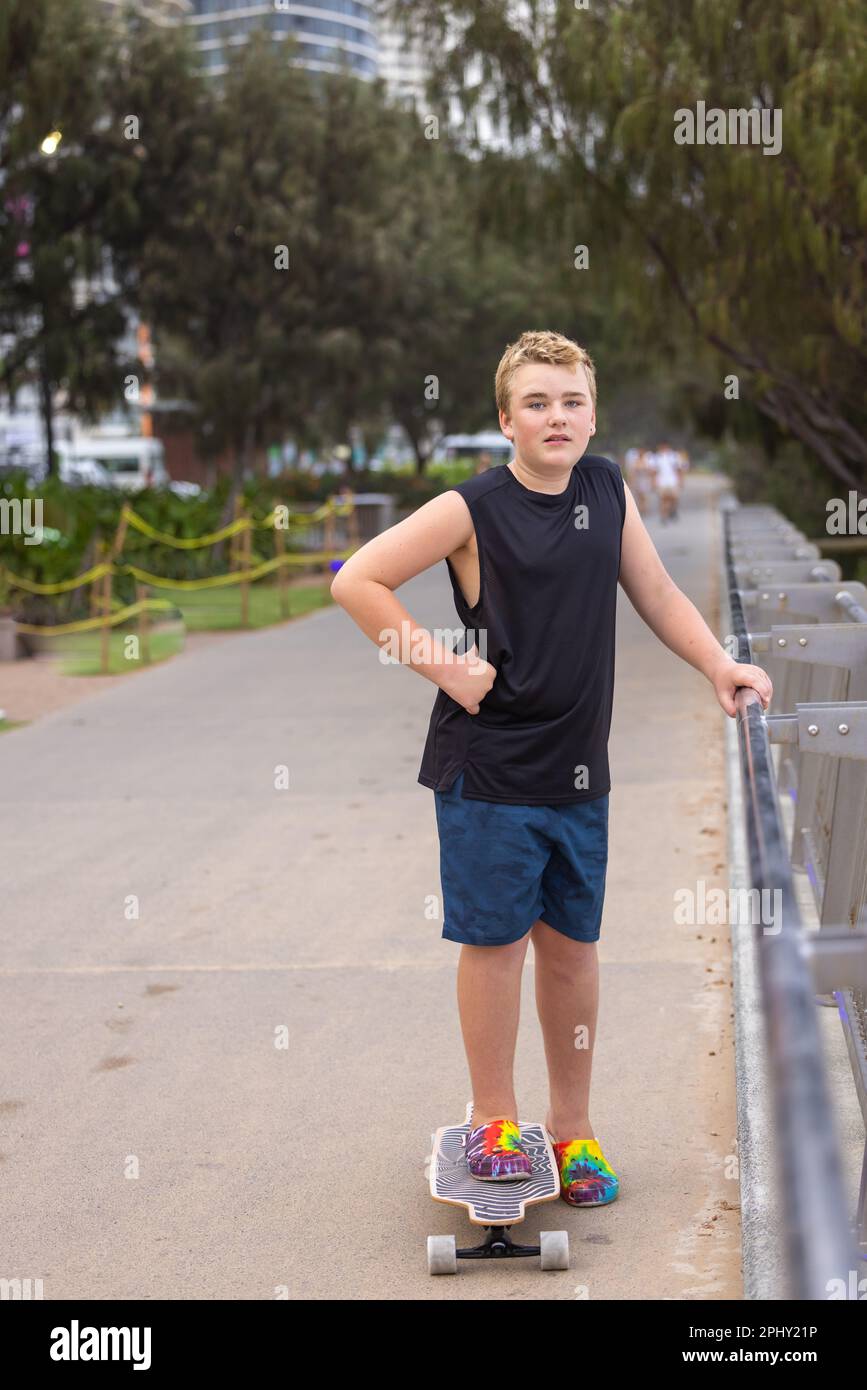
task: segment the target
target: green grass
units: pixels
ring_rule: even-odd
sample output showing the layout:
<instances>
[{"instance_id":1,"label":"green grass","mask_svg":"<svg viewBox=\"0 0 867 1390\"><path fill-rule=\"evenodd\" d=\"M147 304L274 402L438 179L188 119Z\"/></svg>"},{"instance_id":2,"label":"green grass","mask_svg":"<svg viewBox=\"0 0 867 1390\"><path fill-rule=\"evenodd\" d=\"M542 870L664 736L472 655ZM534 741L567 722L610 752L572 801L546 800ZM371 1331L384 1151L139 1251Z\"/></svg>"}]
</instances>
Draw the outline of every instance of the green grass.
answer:
<instances>
[{"instance_id":1,"label":"green grass","mask_svg":"<svg viewBox=\"0 0 867 1390\"><path fill-rule=\"evenodd\" d=\"M241 594L239 586L188 591L160 589L159 596L173 602L181 612L189 631L224 630L241 629ZM333 576L329 575L309 585L286 588L286 619L281 612L279 590L276 584L260 582L251 586L249 593L249 629L269 626L333 604L329 589Z\"/></svg>"},{"instance_id":2,"label":"green grass","mask_svg":"<svg viewBox=\"0 0 867 1390\"><path fill-rule=\"evenodd\" d=\"M22 720L7 720L0 717L0 733L12 730L12 729L22 727L30 721Z\"/></svg>"},{"instance_id":3,"label":"green grass","mask_svg":"<svg viewBox=\"0 0 867 1390\"><path fill-rule=\"evenodd\" d=\"M181 614L186 631L248 630L241 627L241 598L239 586L190 591L159 589L158 596L174 603ZM276 584L258 584L251 586L249 597L249 630L265 627L295 618L324 606L333 606L330 590L331 576L324 576L320 580L286 590L287 618L282 617L279 590ZM61 671L67 675L103 675L101 660L101 633L97 631L60 636L50 639L50 649L62 658ZM183 650L183 632L177 623L175 629L155 630L150 635L150 666L170 658ZM125 655L125 638L138 631L134 625L126 632L115 629L110 633L108 674L124 674L144 664Z\"/></svg>"},{"instance_id":4,"label":"green grass","mask_svg":"<svg viewBox=\"0 0 867 1390\"><path fill-rule=\"evenodd\" d=\"M108 674L125 674L144 665L154 665L183 651L183 633L177 624L175 630L155 631L150 634L149 641L150 662L145 663L140 659L133 659L125 655L125 638L132 634L114 630L110 633ZM97 632L78 633L54 638L54 650L62 659L61 668L63 675L95 675L104 674L101 663L101 634Z\"/></svg>"}]
</instances>

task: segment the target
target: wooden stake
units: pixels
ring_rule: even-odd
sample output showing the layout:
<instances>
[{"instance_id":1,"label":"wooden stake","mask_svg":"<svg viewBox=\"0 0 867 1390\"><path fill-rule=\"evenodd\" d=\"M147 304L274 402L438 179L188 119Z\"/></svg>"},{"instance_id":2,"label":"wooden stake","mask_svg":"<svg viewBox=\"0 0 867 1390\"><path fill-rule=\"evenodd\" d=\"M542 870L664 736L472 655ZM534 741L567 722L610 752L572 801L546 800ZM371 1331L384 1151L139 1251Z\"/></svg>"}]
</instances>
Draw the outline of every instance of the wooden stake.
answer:
<instances>
[{"instance_id":1,"label":"wooden stake","mask_svg":"<svg viewBox=\"0 0 867 1390\"><path fill-rule=\"evenodd\" d=\"M354 492L350 489L346 489L349 494L349 499L353 502L352 510L349 515L349 534L352 545L356 548L360 546L358 513L354 501Z\"/></svg>"},{"instance_id":2,"label":"wooden stake","mask_svg":"<svg viewBox=\"0 0 867 1390\"><path fill-rule=\"evenodd\" d=\"M328 498L328 503L329 509L326 514L324 521L324 548L327 557L324 567L324 571L327 575L329 571L329 561L332 557L335 546L334 538L335 520L333 509L334 498Z\"/></svg>"},{"instance_id":3,"label":"wooden stake","mask_svg":"<svg viewBox=\"0 0 867 1390\"><path fill-rule=\"evenodd\" d=\"M143 664L150 664L149 621L149 614L147 609L143 608L139 615L140 658ZM136 590L137 601L141 602L147 600L148 592L146 585L136 583Z\"/></svg>"},{"instance_id":4,"label":"wooden stake","mask_svg":"<svg viewBox=\"0 0 867 1390\"><path fill-rule=\"evenodd\" d=\"M230 539L230 559L229 568L233 571L240 568L241 540L243 533L235 531ZM234 501L234 516L232 520L236 521L242 516L243 502L241 495L236 495Z\"/></svg>"},{"instance_id":5,"label":"wooden stake","mask_svg":"<svg viewBox=\"0 0 867 1390\"><path fill-rule=\"evenodd\" d=\"M249 627L249 597L250 581L245 578L241 583L241 623L243 627ZM244 542L241 562L244 570L248 570L251 566L252 544L252 528L248 528L243 534Z\"/></svg>"},{"instance_id":6,"label":"wooden stake","mask_svg":"<svg viewBox=\"0 0 867 1390\"><path fill-rule=\"evenodd\" d=\"M127 503L123 504L118 525L109 553L109 559L114 559L120 555L123 547L128 526L128 518Z\"/></svg>"},{"instance_id":7,"label":"wooden stake","mask_svg":"<svg viewBox=\"0 0 867 1390\"><path fill-rule=\"evenodd\" d=\"M106 675L109 671L109 654L111 627L110 623L113 576L111 570L103 577L103 592L102 596L103 608L103 624L101 630L101 669Z\"/></svg>"},{"instance_id":8,"label":"wooden stake","mask_svg":"<svg viewBox=\"0 0 867 1390\"><path fill-rule=\"evenodd\" d=\"M281 616L285 619L288 615L288 597L287 590L288 576L286 564L282 564L277 568L280 608ZM275 549L275 557L282 557L286 552L285 531L275 525L274 529Z\"/></svg>"}]
</instances>

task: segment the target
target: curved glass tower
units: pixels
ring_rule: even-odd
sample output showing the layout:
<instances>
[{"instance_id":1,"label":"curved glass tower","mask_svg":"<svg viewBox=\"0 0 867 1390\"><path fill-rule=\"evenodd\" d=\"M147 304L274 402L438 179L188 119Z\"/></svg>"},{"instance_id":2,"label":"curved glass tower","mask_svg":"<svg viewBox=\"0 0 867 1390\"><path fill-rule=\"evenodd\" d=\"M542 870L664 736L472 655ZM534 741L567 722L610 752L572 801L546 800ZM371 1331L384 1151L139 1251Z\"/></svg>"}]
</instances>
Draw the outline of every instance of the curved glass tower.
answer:
<instances>
[{"instance_id":1,"label":"curved glass tower","mask_svg":"<svg viewBox=\"0 0 867 1390\"><path fill-rule=\"evenodd\" d=\"M261 0L193 0L192 13L185 16L205 69L215 75L225 71L229 49L245 43L252 29L266 28L277 42L291 33L299 44L298 62L310 70L338 72L346 65L360 77L375 78L378 73L378 46L374 12L374 0Z\"/></svg>"}]
</instances>

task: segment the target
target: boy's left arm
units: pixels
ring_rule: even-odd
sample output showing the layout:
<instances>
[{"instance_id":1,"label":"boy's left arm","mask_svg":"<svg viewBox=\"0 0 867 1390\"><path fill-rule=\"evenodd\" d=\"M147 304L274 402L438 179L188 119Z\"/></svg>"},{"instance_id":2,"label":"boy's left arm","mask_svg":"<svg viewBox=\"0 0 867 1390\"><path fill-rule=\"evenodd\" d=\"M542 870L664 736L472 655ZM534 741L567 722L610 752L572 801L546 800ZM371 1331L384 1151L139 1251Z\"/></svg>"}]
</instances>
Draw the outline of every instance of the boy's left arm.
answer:
<instances>
[{"instance_id":1,"label":"boy's left arm","mask_svg":"<svg viewBox=\"0 0 867 1390\"><path fill-rule=\"evenodd\" d=\"M626 514L623 526L619 582L639 615L664 644L703 674L712 685L720 705L728 715L734 717L736 710L734 698L736 687L748 686L756 690L766 710L774 693L770 677L761 667L736 661L727 654L694 605L672 580L665 569L642 520L629 487L624 483L626 498Z\"/></svg>"}]
</instances>

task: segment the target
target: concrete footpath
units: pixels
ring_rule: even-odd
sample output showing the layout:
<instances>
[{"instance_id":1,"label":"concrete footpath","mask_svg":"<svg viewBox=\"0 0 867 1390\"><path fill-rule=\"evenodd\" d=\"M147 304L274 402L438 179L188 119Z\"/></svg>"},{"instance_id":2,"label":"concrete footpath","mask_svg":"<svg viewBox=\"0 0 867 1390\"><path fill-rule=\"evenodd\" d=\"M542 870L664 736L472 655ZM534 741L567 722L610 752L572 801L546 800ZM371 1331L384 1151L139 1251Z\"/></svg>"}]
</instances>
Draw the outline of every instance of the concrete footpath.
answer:
<instances>
[{"instance_id":1,"label":"concrete footpath","mask_svg":"<svg viewBox=\"0 0 867 1390\"><path fill-rule=\"evenodd\" d=\"M4 1020L0 1096L0 1278L42 1279L45 1299L477 1299L716 1299L741 1297L730 955L726 929L674 924L675 890L726 887L724 716L708 683L655 639L620 592L611 764L610 857L600 949L601 1001L590 1118L622 1185L617 1202L578 1212L558 1201L532 1210L517 1239L562 1226L571 1233L572 1269L543 1275L536 1261L461 1263L458 1277L431 1279L426 1270L426 1234L452 1232L466 1245L477 1235L460 1211L431 1202L424 1173L431 1129L462 1119L469 1092L454 992L458 945L442 941L433 793L415 782L435 687L407 669L388 666L340 608L206 647L0 737L0 854L2 861L0 1008ZM721 478L691 477L677 523L647 523L668 570L718 632ZM531 949L526 968L515 1080L522 1119L542 1118L546 1101L544 1053L534 1005ZM444 563L398 591L412 615L431 628L456 622Z\"/></svg>"}]
</instances>

